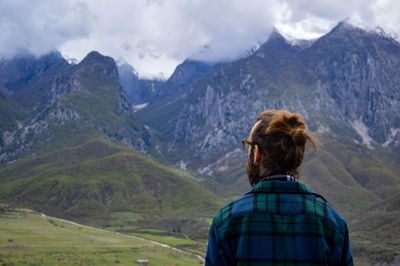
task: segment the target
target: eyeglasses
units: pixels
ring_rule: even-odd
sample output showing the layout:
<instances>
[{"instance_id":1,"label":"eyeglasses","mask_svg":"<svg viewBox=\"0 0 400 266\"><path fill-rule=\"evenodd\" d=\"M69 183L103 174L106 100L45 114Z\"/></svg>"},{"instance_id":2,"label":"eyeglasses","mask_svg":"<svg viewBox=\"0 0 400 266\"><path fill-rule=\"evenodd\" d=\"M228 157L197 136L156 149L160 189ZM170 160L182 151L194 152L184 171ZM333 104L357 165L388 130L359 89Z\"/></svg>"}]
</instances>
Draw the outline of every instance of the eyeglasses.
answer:
<instances>
[{"instance_id":1,"label":"eyeglasses","mask_svg":"<svg viewBox=\"0 0 400 266\"><path fill-rule=\"evenodd\" d=\"M249 149L249 146L255 145L255 143L253 142L251 142L247 139L243 139L245 140L242 140L243 149L246 151L250 150Z\"/></svg>"}]
</instances>

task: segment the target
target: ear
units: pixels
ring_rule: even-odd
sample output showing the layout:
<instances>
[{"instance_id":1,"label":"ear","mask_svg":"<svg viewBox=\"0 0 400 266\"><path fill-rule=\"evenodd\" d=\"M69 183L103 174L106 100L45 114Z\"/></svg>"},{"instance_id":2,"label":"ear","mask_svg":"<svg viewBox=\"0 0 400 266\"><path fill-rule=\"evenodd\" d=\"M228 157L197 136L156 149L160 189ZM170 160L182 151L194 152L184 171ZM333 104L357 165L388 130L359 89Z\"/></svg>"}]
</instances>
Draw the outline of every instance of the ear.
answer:
<instances>
[{"instance_id":1,"label":"ear","mask_svg":"<svg viewBox=\"0 0 400 266\"><path fill-rule=\"evenodd\" d=\"M253 146L255 147L254 152L255 153L254 156L254 163L257 164L262 158L263 157L258 147L258 145Z\"/></svg>"}]
</instances>

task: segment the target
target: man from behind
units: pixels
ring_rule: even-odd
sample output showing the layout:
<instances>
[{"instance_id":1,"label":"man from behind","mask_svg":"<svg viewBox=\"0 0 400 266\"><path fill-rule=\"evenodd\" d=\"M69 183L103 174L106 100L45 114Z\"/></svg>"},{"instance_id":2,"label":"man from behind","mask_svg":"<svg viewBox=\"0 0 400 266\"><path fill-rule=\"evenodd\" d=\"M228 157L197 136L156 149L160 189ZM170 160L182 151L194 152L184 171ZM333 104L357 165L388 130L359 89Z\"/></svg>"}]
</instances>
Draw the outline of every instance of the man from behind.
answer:
<instances>
[{"instance_id":1,"label":"man from behind","mask_svg":"<svg viewBox=\"0 0 400 266\"><path fill-rule=\"evenodd\" d=\"M306 125L299 115L283 110L269 110L260 114L251 131L248 139L242 141L243 147L248 153L248 160L246 168L249 182L253 188L242 197L226 206L217 213L211 226L206 259L206 265L353 265L347 225L343 217L332 208L321 195L314 192L305 185L298 182L299 176L298 169L304 156L306 142L309 141L316 149L316 140L306 131Z\"/></svg>"}]
</instances>

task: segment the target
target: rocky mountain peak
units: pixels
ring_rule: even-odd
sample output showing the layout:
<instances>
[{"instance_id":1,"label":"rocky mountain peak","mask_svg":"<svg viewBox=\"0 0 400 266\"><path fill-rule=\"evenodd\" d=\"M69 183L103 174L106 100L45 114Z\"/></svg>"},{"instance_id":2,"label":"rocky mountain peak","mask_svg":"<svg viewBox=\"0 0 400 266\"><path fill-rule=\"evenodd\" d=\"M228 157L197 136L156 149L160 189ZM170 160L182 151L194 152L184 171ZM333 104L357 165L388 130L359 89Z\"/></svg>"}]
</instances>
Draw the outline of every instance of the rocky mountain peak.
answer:
<instances>
[{"instance_id":1,"label":"rocky mountain peak","mask_svg":"<svg viewBox=\"0 0 400 266\"><path fill-rule=\"evenodd\" d=\"M291 54L295 53L303 48L303 47L298 44L293 38L288 38L283 35L277 28L274 28L267 41L262 45L260 47L254 54L257 57L259 57L263 58L267 56L272 53L273 54L277 54L277 53L281 54L282 52L286 54L286 53Z\"/></svg>"},{"instance_id":2,"label":"rocky mountain peak","mask_svg":"<svg viewBox=\"0 0 400 266\"><path fill-rule=\"evenodd\" d=\"M269 42L273 40L285 41L284 33L283 35L280 30L278 28L274 27L269 37L267 42Z\"/></svg>"},{"instance_id":3,"label":"rocky mountain peak","mask_svg":"<svg viewBox=\"0 0 400 266\"><path fill-rule=\"evenodd\" d=\"M342 20L344 21L340 21L328 34L341 34L349 32L358 31L364 31L362 28L358 27L352 23L348 20Z\"/></svg>"},{"instance_id":4,"label":"rocky mountain peak","mask_svg":"<svg viewBox=\"0 0 400 266\"><path fill-rule=\"evenodd\" d=\"M293 49L294 47L293 42L283 34L276 28L275 27L270 36L268 40L264 45L267 46L264 48L270 49L271 47L278 48L282 49L283 48L287 50L289 49Z\"/></svg>"},{"instance_id":5,"label":"rocky mountain peak","mask_svg":"<svg viewBox=\"0 0 400 266\"><path fill-rule=\"evenodd\" d=\"M82 61L80 64L84 64L99 63L109 64L110 63L114 63L114 61L111 57L105 56L96 51L90 51Z\"/></svg>"},{"instance_id":6,"label":"rocky mountain peak","mask_svg":"<svg viewBox=\"0 0 400 266\"><path fill-rule=\"evenodd\" d=\"M98 52L96 51L92 51L82 60L80 64L77 64L78 68L85 67L90 67L91 71L95 73L99 74L99 78L104 75L107 76L103 78L113 78L118 79L118 73L117 66L113 58L112 58L108 56L104 56Z\"/></svg>"},{"instance_id":7,"label":"rocky mountain peak","mask_svg":"<svg viewBox=\"0 0 400 266\"><path fill-rule=\"evenodd\" d=\"M381 28L377 27L374 28L351 21L347 19L340 22L327 34L320 39L339 40L345 39L349 40L364 39L374 39L378 38L390 39L391 41L395 41L395 38Z\"/></svg>"}]
</instances>

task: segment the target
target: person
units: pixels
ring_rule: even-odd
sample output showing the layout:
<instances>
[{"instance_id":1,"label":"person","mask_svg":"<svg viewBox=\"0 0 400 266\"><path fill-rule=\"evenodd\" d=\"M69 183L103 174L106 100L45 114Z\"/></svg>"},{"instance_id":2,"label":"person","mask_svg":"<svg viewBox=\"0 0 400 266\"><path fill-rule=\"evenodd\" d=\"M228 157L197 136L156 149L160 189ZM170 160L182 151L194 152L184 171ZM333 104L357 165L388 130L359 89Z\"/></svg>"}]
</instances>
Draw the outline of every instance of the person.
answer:
<instances>
[{"instance_id":1,"label":"person","mask_svg":"<svg viewBox=\"0 0 400 266\"><path fill-rule=\"evenodd\" d=\"M306 142L310 142L316 150L317 146L316 139L307 132L305 123L299 114L291 113L285 110L270 110L260 113L251 131L248 139L242 141L244 149L248 151L248 159L246 167L247 176L252 189L242 197L221 209L216 215L211 226L205 263L207 265L353 265L347 225L342 216L330 206L322 196L314 192L305 185L299 182L299 173L298 169L303 159Z\"/></svg>"}]
</instances>

